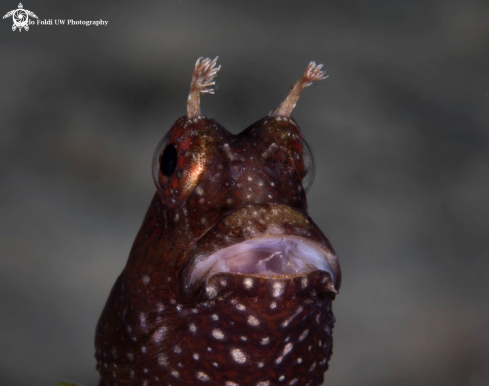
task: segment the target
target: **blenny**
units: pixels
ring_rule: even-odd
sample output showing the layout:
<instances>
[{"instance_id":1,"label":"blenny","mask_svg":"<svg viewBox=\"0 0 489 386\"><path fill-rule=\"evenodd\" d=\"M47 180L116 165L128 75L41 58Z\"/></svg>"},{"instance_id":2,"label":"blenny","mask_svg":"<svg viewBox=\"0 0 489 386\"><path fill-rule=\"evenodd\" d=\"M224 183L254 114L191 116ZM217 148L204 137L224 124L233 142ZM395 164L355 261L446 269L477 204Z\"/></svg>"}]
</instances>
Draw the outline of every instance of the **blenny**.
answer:
<instances>
[{"instance_id":1,"label":"blenny","mask_svg":"<svg viewBox=\"0 0 489 386\"><path fill-rule=\"evenodd\" d=\"M328 240L307 213L306 190L310 188L314 174L312 154L291 114L303 88L327 77L321 66L311 62L300 80L293 84L286 99L268 115L236 135L230 133L217 122L202 115L200 108L200 93L212 93L213 80L220 68L215 60L199 58L193 72L186 116L179 118L158 145L153 158L153 176L157 189L132 248L126 266L114 285L97 326L95 344L100 386L153 385L178 386L211 385L230 386L321 385L332 353L332 330L335 319L330 306L340 286L341 274L337 256Z\"/></svg>"}]
</instances>

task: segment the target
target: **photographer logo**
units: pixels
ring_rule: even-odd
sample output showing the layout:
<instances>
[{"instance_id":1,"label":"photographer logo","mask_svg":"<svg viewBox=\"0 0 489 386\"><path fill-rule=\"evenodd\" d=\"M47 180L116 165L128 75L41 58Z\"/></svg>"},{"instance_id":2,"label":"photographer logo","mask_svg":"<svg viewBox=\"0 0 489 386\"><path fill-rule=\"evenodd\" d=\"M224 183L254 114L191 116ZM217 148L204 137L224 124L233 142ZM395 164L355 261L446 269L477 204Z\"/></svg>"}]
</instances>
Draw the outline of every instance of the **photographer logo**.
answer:
<instances>
[{"instance_id":1,"label":"photographer logo","mask_svg":"<svg viewBox=\"0 0 489 386\"><path fill-rule=\"evenodd\" d=\"M38 16L32 12L28 10L24 9L22 3L19 3L18 8L9 12L3 16L3 19L12 16L13 22L12 29L14 32L17 28L21 32L24 28L27 32L29 29L29 16L38 19Z\"/></svg>"},{"instance_id":2,"label":"photographer logo","mask_svg":"<svg viewBox=\"0 0 489 386\"><path fill-rule=\"evenodd\" d=\"M106 27L110 21L101 19L97 20L87 20L65 19L46 19L40 20L36 14L31 11L24 9L23 4L19 3L17 9L10 11L3 16L4 19L11 17L13 21L12 30L14 31L18 30L20 33L24 28L27 32L31 25L46 26L69 26L100 27Z\"/></svg>"}]
</instances>

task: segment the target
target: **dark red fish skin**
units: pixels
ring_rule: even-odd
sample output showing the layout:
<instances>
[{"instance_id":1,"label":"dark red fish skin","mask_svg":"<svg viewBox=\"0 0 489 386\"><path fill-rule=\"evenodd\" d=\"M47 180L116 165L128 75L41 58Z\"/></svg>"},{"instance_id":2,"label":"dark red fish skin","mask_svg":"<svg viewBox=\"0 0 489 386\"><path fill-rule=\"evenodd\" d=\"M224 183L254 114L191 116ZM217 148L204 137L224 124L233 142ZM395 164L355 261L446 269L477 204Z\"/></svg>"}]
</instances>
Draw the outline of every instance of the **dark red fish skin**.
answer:
<instances>
[{"instance_id":1,"label":"dark red fish skin","mask_svg":"<svg viewBox=\"0 0 489 386\"><path fill-rule=\"evenodd\" d=\"M234 386L294 384L299 385L321 385L332 347L331 331L334 321L330 305L341 283L341 273L338 263L334 267L334 279L329 273L316 271L308 275L276 280L253 276L253 291L243 287L243 275L221 274L211 278L209 285L200 282L188 286L190 274L195 264L221 248L252 238L282 235L296 236L316 242L332 255L336 255L329 242L307 214L307 204L302 182L304 171L301 136L298 126L292 118L269 116L257 122L238 135L233 135L214 121L202 117L192 120L182 117L171 127L169 143L174 145L178 153L177 169L170 178L159 174L158 181L160 188L154 197L133 246L125 269L116 281L97 326L95 345L98 370L101 376L100 385L170 385L174 386L202 384ZM286 327L276 328L294 315L301 310ZM275 285L283 286L282 294L275 296ZM244 307L244 313L236 308L237 303ZM277 312L269 307L275 301ZM310 332L300 341L305 329ZM267 336L270 343L260 344ZM222 286L219 280L225 280L227 286ZM283 360L276 362L285 351Z\"/></svg>"}]
</instances>

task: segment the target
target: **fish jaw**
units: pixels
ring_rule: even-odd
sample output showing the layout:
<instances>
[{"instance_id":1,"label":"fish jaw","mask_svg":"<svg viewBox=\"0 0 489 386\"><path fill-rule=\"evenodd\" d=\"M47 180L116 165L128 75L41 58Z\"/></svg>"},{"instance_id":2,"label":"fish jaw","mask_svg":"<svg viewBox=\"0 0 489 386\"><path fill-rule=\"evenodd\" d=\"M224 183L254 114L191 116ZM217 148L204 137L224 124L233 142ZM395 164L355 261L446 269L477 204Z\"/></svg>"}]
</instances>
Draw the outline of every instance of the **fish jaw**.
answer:
<instances>
[{"instance_id":1,"label":"fish jaw","mask_svg":"<svg viewBox=\"0 0 489 386\"><path fill-rule=\"evenodd\" d=\"M194 245L187 266L180 278L186 296L181 297L182 303L168 307L166 315L174 327L172 334L167 334L163 349L160 345L160 370L177 378L181 385L202 381L212 384L245 386L250 385L274 385L285 384L305 386L322 385L332 351L332 331L335 320L332 310L332 303L340 287L341 275L336 254L322 233L307 215L285 205L250 205L233 212L221 220ZM236 225L247 224L238 231ZM260 212L265 221L260 222Z\"/></svg>"},{"instance_id":2,"label":"fish jaw","mask_svg":"<svg viewBox=\"0 0 489 386\"><path fill-rule=\"evenodd\" d=\"M296 276L306 275L315 271L323 271L330 275L331 292L337 293L341 284L341 272L337 256L328 240L308 215L286 205L274 204L265 205L247 205L227 215L194 244L186 257L187 261L180 276L182 289L189 302L203 300L202 296L208 299L217 295L209 284L209 280L213 275L224 273L269 279L291 279Z\"/></svg>"},{"instance_id":3,"label":"fish jaw","mask_svg":"<svg viewBox=\"0 0 489 386\"><path fill-rule=\"evenodd\" d=\"M269 279L273 281L290 279L300 276L304 276L315 271L322 271L329 274L330 290L336 293L335 284L335 271L333 267L336 261L336 256L313 241L300 237L288 235L284 236L274 236L253 238L220 250L195 265L188 286L192 286L196 282L206 282L206 292L210 297L218 292L210 281L216 275L227 275L242 276L246 283L253 283L254 278ZM272 288L272 293L276 290Z\"/></svg>"},{"instance_id":4,"label":"fish jaw","mask_svg":"<svg viewBox=\"0 0 489 386\"><path fill-rule=\"evenodd\" d=\"M254 385L321 385L332 351L332 330L335 320L330 307L336 293L329 290L332 279L328 272L315 271L308 274L284 279L272 279L264 277L254 277L223 273L212 276L209 280L210 284L219 288L219 293L214 299L189 306L177 305L167 310L169 319L175 328L164 336L165 351L156 345L158 364L153 370L166 375L171 384L184 385L199 384L204 379L210 385ZM139 379L145 379L142 372Z\"/></svg>"}]
</instances>

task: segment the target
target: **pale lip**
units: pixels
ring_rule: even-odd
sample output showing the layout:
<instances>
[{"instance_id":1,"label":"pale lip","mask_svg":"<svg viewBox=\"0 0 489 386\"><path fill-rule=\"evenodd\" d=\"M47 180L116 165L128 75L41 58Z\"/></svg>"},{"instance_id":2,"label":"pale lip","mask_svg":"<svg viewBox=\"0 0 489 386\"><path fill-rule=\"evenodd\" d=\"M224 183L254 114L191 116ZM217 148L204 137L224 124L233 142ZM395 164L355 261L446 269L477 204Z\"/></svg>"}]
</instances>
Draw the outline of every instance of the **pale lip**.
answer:
<instances>
[{"instance_id":1,"label":"pale lip","mask_svg":"<svg viewBox=\"0 0 489 386\"><path fill-rule=\"evenodd\" d=\"M337 266L337 257L314 242L304 237L288 236L277 236L253 238L220 250L195 265L190 278L190 285L201 280L207 281L211 277L220 273L229 273L243 275L257 276L282 279L299 275L304 275L317 270L329 272L334 283L337 283L334 267Z\"/></svg>"}]
</instances>

